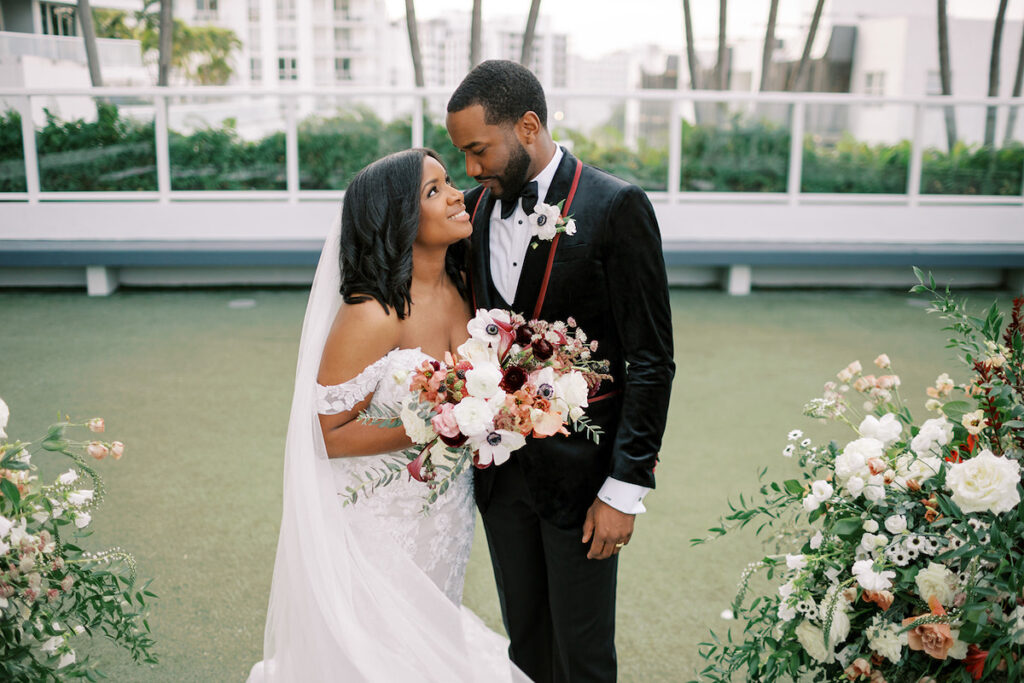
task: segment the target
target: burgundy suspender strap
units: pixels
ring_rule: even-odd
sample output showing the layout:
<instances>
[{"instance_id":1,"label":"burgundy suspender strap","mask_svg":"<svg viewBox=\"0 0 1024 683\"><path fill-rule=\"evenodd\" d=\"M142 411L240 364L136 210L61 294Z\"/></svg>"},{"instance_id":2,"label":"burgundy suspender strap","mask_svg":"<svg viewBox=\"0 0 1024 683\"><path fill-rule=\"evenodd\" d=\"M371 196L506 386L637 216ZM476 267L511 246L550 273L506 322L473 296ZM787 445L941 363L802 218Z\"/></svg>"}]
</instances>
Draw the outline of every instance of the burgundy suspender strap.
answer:
<instances>
[{"instance_id":1,"label":"burgundy suspender strap","mask_svg":"<svg viewBox=\"0 0 1024 683\"><path fill-rule=\"evenodd\" d=\"M469 268L469 281L471 298L474 315L477 308L475 292L475 289L473 285L472 265ZM474 207L471 217L471 227L475 221L475 217L480 206L484 201L487 190L481 191L481 193Z\"/></svg>"},{"instance_id":2,"label":"burgundy suspender strap","mask_svg":"<svg viewBox=\"0 0 1024 683\"><path fill-rule=\"evenodd\" d=\"M561 233L557 233L553 239L552 242L541 287L533 313L532 319L539 319L540 313L544 302L556 251ZM561 213L563 218L567 216L574 198L578 185L583 166L581 161L577 160L575 171L571 187Z\"/></svg>"}]
</instances>

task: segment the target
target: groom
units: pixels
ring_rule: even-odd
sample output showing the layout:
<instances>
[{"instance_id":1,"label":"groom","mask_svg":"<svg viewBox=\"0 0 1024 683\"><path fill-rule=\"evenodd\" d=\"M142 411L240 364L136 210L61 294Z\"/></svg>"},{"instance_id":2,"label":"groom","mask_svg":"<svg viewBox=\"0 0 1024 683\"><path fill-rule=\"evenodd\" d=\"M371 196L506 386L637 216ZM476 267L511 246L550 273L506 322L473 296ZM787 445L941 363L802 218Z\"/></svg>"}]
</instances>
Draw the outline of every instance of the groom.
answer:
<instances>
[{"instance_id":1,"label":"groom","mask_svg":"<svg viewBox=\"0 0 1024 683\"><path fill-rule=\"evenodd\" d=\"M485 61L468 74L448 102L446 124L453 143L464 153L467 173L481 185L465 193L466 208L473 216L470 271L475 308L503 308L552 322L573 317L590 338L600 341L595 357L609 360L613 382L604 382L591 395L587 416L604 430L599 446L580 434L529 440L505 465L476 471L475 491L489 545L512 660L535 681L615 681L614 627L617 554L629 541L645 494L652 489L674 372L671 317L660 233L652 207L642 189L580 162L554 143L547 127L547 108L541 84L529 70L511 61ZM529 218L539 201L552 206L564 200L578 230L547 240L531 235Z\"/></svg>"}]
</instances>

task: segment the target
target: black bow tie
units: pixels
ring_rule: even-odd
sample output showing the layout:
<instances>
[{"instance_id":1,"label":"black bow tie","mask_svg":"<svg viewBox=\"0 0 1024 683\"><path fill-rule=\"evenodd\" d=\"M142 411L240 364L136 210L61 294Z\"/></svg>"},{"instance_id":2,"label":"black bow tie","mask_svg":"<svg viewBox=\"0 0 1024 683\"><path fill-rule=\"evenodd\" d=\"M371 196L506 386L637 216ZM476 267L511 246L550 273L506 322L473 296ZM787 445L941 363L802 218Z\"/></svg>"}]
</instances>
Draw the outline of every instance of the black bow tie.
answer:
<instances>
[{"instance_id":1,"label":"black bow tie","mask_svg":"<svg viewBox=\"0 0 1024 683\"><path fill-rule=\"evenodd\" d=\"M501 199L501 216L503 220L508 219L514 213L517 202L521 198L524 212L529 215L533 212L538 199L538 187L536 181L531 181L524 186L519 195L510 199Z\"/></svg>"}]
</instances>

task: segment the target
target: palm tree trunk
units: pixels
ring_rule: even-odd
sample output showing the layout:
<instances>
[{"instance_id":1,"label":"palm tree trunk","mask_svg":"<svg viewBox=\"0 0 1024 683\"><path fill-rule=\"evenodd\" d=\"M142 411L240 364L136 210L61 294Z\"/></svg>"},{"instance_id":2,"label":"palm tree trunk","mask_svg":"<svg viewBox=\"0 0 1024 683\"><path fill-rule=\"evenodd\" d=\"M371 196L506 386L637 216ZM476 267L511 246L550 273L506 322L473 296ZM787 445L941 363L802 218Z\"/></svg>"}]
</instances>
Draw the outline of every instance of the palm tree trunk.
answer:
<instances>
[{"instance_id":1,"label":"palm tree trunk","mask_svg":"<svg viewBox=\"0 0 1024 683\"><path fill-rule=\"evenodd\" d=\"M469 65L470 70L480 63L482 20L482 0L473 0L471 22Z\"/></svg>"},{"instance_id":2,"label":"palm tree trunk","mask_svg":"<svg viewBox=\"0 0 1024 683\"><path fill-rule=\"evenodd\" d=\"M717 54L716 77L716 88L723 91L728 88L728 66L726 62L727 57L726 40L727 10L727 0L720 0L718 44Z\"/></svg>"},{"instance_id":3,"label":"palm tree trunk","mask_svg":"<svg viewBox=\"0 0 1024 683\"><path fill-rule=\"evenodd\" d=\"M941 92L945 96L952 95L948 26L947 0L937 0L938 40ZM944 110L948 150L952 153L958 137L955 113L955 107L947 106Z\"/></svg>"},{"instance_id":4,"label":"palm tree trunk","mask_svg":"<svg viewBox=\"0 0 1024 683\"><path fill-rule=\"evenodd\" d=\"M765 38L762 55L761 75L760 80L759 91L764 91L767 89L769 76L771 67L771 60L775 45L775 32L779 0L771 0Z\"/></svg>"},{"instance_id":5,"label":"palm tree trunk","mask_svg":"<svg viewBox=\"0 0 1024 683\"><path fill-rule=\"evenodd\" d=\"M988 97L997 97L999 88L1001 42L1008 0L1000 0L995 22L990 60ZM989 106L986 111L986 120L984 144L989 147L994 146L997 107Z\"/></svg>"},{"instance_id":6,"label":"palm tree trunk","mask_svg":"<svg viewBox=\"0 0 1024 683\"><path fill-rule=\"evenodd\" d=\"M687 56L688 66L690 74L690 87L694 90L701 89L700 68L694 44L692 17L690 4L689 0L682 0L684 20L684 28Z\"/></svg>"},{"instance_id":7,"label":"palm tree trunk","mask_svg":"<svg viewBox=\"0 0 1024 683\"><path fill-rule=\"evenodd\" d=\"M425 83L424 78L422 62L422 55L418 38L418 27L416 17L414 0L405 0L407 28L414 71L414 78L416 87L424 87Z\"/></svg>"},{"instance_id":8,"label":"palm tree trunk","mask_svg":"<svg viewBox=\"0 0 1024 683\"><path fill-rule=\"evenodd\" d=\"M77 5L79 22L82 30L91 82L94 87L103 87L94 23L89 0L78 0Z\"/></svg>"},{"instance_id":9,"label":"palm tree trunk","mask_svg":"<svg viewBox=\"0 0 1024 683\"><path fill-rule=\"evenodd\" d=\"M541 0L531 0L531 4L525 30L523 36L522 49L520 63L529 68L532 55L536 26L539 14Z\"/></svg>"},{"instance_id":10,"label":"palm tree trunk","mask_svg":"<svg viewBox=\"0 0 1024 683\"><path fill-rule=\"evenodd\" d=\"M172 59L173 41L173 0L160 0L159 37L158 78L157 86L167 86L169 82L169 77Z\"/></svg>"},{"instance_id":11,"label":"palm tree trunk","mask_svg":"<svg viewBox=\"0 0 1024 683\"><path fill-rule=\"evenodd\" d=\"M1024 30L1022 30L1021 42L1019 51L1014 84L1012 93L1012 97L1020 97L1024 88ZM1009 115L1004 140L1004 146L1009 144L1013 139L1014 131L1019 107L1010 107Z\"/></svg>"},{"instance_id":12,"label":"palm tree trunk","mask_svg":"<svg viewBox=\"0 0 1024 683\"><path fill-rule=\"evenodd\" d=\"M817 0L817 1L801 57L795 72L791 72L786 89L788 91L799 91L803 89L805 76L810 58L810 54L823 10L825 0Z\"/></svg>"}]
</instances>

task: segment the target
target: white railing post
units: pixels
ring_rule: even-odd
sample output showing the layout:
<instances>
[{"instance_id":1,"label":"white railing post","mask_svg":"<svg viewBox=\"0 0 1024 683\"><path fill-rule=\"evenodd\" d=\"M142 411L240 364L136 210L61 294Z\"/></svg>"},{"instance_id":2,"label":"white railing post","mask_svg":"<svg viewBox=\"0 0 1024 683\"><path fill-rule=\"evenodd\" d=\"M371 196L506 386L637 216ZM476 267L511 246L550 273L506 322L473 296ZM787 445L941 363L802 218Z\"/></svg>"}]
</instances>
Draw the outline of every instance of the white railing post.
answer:
<instances>
[{"instance_id":1,"label":"white railing post","mask_svg":"<svg viewBox=\"0 0 1024 683\"><path fill-rule=\"evenodd\" d=\"M806 103L801 100L794 100L792 105L791 124L791 140L788 164L787 187L788 202L790 206L798 206L801 190L803 143L805 127L805 121Z\"/></svg>"},{"instance_id":2,"label":"white railing post","mask_svg":"<svg viewBox=\"0 0 1024 683\"><path fill-rule=\"evenodd\" d=\"M668 170L668 184L667 189L670 202L674 204L678 199L681 182L681 154L682 150L681 119L681 102L678 98L671 102L669 121Z\"/></svg>"},{"instance_id":3,"label":"white railing post","mask_svg":"<svg viewBox=\"0 0 1024 683\"><path fill-rule=\"evenodd\" d=\"M155 113L155 142L157 181L160 204L167 204L170 200L171 184L169 150L168 117L168 104L167 97L161 94L154 97Z\"/></svg>"},{"instance_id":4,"label":"white railing post","mask_svg":"<svg viewBox=\"0 0 1024 683\"><path fill-rule=\"evenodd\" d=\"M299 163L297 125L297 99L289 96L286 100L286 187L288 195L288 203L298 203L299 183Z\"/></svg>"},{"instance_id":5,"label":"white railing post","mask_svg":"<svg viewBox=\"0 0 1024 683\"><path fill-rule=\"evenodd\" d=\"M412 139L411 141L412 147L424 147L424 124L423 120L424 114L424 102L423 97L419 96L414 98L411 129Z\"/></svg>"},{"instance_id":6,"label":"white railing post","mask_svg":"<svg viewBox=\"0 0 1024 683\"><path fill-rule=\"evenodd\" d=\"M922 177L923 157L923 133L925 105L921 103L914 104L913 125L907 183L907 190L908 202L911 207L919 206L920 190Z\"/></svg>"},{"instance_id":7,"label":"white railing post","mask_svg":"<svg viewBox=\"0 0 1024 683\"><path fill-rule=\"evenodd\" d=\"M39 169L35 131L32 115L31 96L27 95L19 99L25 173L26 179L26 189L29 203L35 203L39 202L40 184Z\"/></svg>"}]
</instances>

